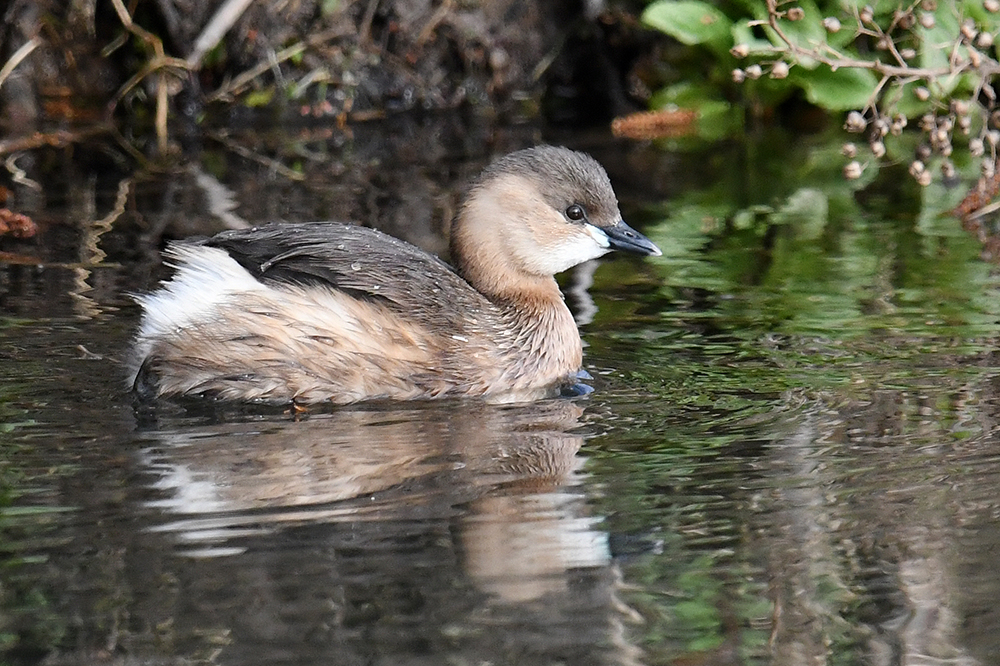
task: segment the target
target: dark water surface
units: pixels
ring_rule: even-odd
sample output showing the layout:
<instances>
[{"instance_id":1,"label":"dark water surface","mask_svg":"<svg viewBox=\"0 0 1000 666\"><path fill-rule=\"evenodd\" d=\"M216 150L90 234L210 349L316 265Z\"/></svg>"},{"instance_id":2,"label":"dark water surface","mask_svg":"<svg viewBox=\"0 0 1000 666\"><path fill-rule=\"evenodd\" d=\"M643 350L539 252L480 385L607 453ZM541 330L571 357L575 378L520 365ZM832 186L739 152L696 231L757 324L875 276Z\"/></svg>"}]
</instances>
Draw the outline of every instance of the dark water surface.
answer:
<instances>
[{"instance_id":1,"label":"dark water surface","mask_svg":"<svg viewBox=\"0 0 1000 666\"><path fill-rule=\"evenodd\" d=\"M440 251L440 218L452 212L461 183L489 157L539 140L529 129L506 133L372 127L350 138L308 134L253 145L252 157L213 143L178 172L128 174L101 149L68 156L23 156L18 164L45 189L15 186L19 208L42 226L37 239L0 243L0 638L1 663L96 664L996 664L1000 650L1000 377L994 352L1000 320L1000 280L956 222L941 215L963 192L914 186L890 171L856 192L840 180L834 142L767 137L743 146L707 146L673 152L572 137L608 166L628 217L662 246L664 258L608 260L565 281L581 319L595 392L587 398L500 407L468 402L315 409L305 414L198 403L135 409L123 385L121 362L138 314L126 294L155 284L160 239L216 226L223 220L358 218Z\"/></svg>"}]
</instances>

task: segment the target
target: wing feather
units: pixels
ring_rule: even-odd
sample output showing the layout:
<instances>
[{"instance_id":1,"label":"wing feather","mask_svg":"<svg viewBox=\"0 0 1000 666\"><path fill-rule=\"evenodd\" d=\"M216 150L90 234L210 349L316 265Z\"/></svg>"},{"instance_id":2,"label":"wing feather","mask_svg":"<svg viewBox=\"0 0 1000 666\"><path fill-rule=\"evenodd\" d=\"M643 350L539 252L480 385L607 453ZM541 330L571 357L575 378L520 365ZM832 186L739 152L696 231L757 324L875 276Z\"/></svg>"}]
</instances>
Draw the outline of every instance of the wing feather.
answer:
<instances>
[{"instance_id":1,"label":"wing feather","mask_svg":"<svg viewBox=\"0 0 1000 666\"><path fill-rule=\"evenodd\" d=\"M257 279L266 284L279 285L320 286L346 293L353 297L381 304L401 312L446 315L457 314L455 308L474 309L490 308L491 304L473 289L447 264L438 258L408 243L370 228L330 222L299 224L275 224L252 229L227 231L199 242L205 245L222 249Z\"/></svg>"}]
</instances>

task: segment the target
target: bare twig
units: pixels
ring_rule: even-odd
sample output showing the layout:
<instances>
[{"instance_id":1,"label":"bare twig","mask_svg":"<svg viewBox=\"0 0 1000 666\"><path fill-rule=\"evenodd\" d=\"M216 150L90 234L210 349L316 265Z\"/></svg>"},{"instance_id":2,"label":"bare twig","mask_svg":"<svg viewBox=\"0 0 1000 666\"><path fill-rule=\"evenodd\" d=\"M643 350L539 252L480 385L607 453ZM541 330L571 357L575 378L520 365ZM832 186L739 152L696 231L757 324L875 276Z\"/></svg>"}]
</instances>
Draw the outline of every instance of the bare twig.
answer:
<instances>
[{"instance_id":1,"label":"bare twig","mask_svg":"<svg viewBox=\"0 0 1000 666\"><path fill-rule=\"evenodd\" d=\"M415 42L417 46L422 46L433 34L437 27L447 16L453 8L454 0L444 0L440 6L435 11L429 20L419 32Z\"/></svg>"},{"instance_id":2,"label":"bare twig","mask_svg":"<svg viewBox=\"0 0 1000 666\"><path fill-rule=\"evenodd\" d=\"M226 101L232 101L234 95L240 92L255 79L268 71L272 70L275 66L304 52L307 48L314 47L347 34L344 29L332 29L315 35L305 40L294 44L274 54L273 58L258 64L250 69L243 72L230 81L226 83L207 97L207 102Z\"/></svg>"},{"instance_id":3,"label":"bare twig","mask_svg":"<svg viewBox=\"0 0 1000 666\"><path fill-rule=\"evenodd\" d=\"M19 155L15 153L11 155L6 159L4 164L11 175L13 182L23 185L40 192L42 188L39 183L27 177L26 172L16 165L16 160Z\"/></svg>"},{"instance_id":4,"label":"bare twig","mask_svg":"<svg viewBox=\"0 0 1000 666\"><path fill-rule=\"evenodd\" d=\"M370 30L378 4L379 0L369 0L359 28L358 27L359 42L363 44L369 40L370 34Z\"/></svg>"},{"instance_id":5,"label":"bare twig","mask_svg":"<svg viewBox=\"0 0 1000 666\"><path fill-rule=\"evenodd\" d=\"M991 201L1000 191L1000 170L994 169L992 175L980 179L976 186L971 189L956 208L952 210L952 214L973 226L967 227L968 230L973 230L977 222L979 211L989 206ZM996 162L994 157L994 167Z\"/></svg>"},{"instance_id":6,"label":"bare twig","mask_svg":"<svg viewBox=\"0 0 1000 666\"><path fill-rule=\"evenodd\" d=\"M863 113L870 109L874 108L880 94L886 84L892 80L891 76L883 74L879 82L876 86L869 98L862 112Z\"/></svg>"},{"instance_id":7,"label":"bare twig","mask_svg":"<svg viewBox=\"0 0 1000 666\"><path fill-rule=\"evenodd\" d=\"M97 265L102 263L106 257L106 253L99 247L101 236L112 228L113 224L124 214L132 183L132 178L125 178L119 181L115 202L112 208L106 216L98 220L94 220L88 225L84 225L84 236L81 248L81 261L86 265Z\"/></svg>"},{"instance_id":8,"label":"bare twig","mask_svg":"<svg viewBox=\"0 0 1000 666\"><path fill-rule=\"evenodd\" d=\"M18 65L34 50L43 43L37 37L33 37L14 52L9 59L0 70L0 87L2 85Z\"/></svg>"},{"instance_id":9,"label":"bare twig","mask_svg":"<svg viewBox=\"0 0 1000 666\"><path fill-rule=\"evenodd\" d=\"M187 62L183 59L167 56L160 38L135 24L132 20L121 0L111 0L119 18L126 30L145 42L153 49L154 55L139 73L130 78L116 94L110 105L112 111L130 90L151 74L159 72L156 83L157 87L156 127L159 147L162 153L168 148L167 123L167 115L170 92L167 74L180 77L178 73L189 69Z\"/></svg>"},{"instance_id":10,"label":"bare twig","mask_svg":"<svg viewBox=\"0 0 1000 666\"><path fill-rule=\"evenodd\" d=\"M197 38L191 52L186 60L187 65L191 70L198 69L205 54L216 46L222 38L242 15L254 0L227 0L219 8L203 29Z\"/></svg>"},{"instance_id":11,"label":"bare twig","mask_svg":"<svg viewBox=\"0 0 1000 666\"><path fill-rule=\"evenodd\" d=\"M0 140L0 155L20 152L45 146L62 147L78 142L95 135L110 132L110 127L102 125L94 125L78 131L71 131L61 130L49 133L41 133L37 132L27 136Z\"/></svg>"},{"instance_id":12,"label":"bare twig","mask_svg":"<svg viewBox=\"0 0 1000 666\"><path fill-rule=\"evenodd\" d=\"M328 83L334 81L329 72L325 67L319 67L309 72L298 80L292 88L289 94L289 98L295 100L300 98L311 85L320 82Z\"/></svg>"},{"instance_id":13,"label":"bare twig","mask_svg":"<svg viewBox=\"0 0 1000 666\"><path fill-rule=\"evenodd\" d=\"M278 173L291 180L300 181L304 179L304 175L291 169L278 161L260 154L234 141L223 133L219 132L210 132L209 136L220 143L233 152L247 159L257 162L266 166Z\"/></svg>"},{"instance_id":14,"label":"bare twig","mask_svg":"<svg viewBox=\"0 0 1000 666\"><path fill-rule=\"evenodd\" d=\"M977 220L977 219L993 213L1000 210L1000 202L994 202L979 209L965 217L966 220Z\"/></svg>"},{"instance_id":15,"label":"bare twig","mask_svg":"<svg viewBox=\"0 0 1000 666\"><path fill-rule=\"evenodd\" d=\"M302 53L307 47L306 42L298 42L274 55L274 59L262 62L240 74L207 97L207 102L224 101L232 101L234 95L238 93L252 81L272 68L274 63L281 63Z\"/></svg>"}]
</instances>

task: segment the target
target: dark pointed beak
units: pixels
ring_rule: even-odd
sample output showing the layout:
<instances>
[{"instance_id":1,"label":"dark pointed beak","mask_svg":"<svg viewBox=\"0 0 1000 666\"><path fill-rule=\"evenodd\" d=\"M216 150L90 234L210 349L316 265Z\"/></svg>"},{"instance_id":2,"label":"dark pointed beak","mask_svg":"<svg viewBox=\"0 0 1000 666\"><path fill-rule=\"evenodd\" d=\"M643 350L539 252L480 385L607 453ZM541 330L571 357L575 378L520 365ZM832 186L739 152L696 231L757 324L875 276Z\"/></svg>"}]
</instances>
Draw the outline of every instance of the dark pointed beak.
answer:
<instances>
[{"instance_id":1,"label":"dark pointed beak","mask_svg":"<svg viewBox=\"0 0 1000 666\"><path fill-rule=\"evenodd\" d=\"M655 244L646 237L629 226L620 219L616 224L610 227L602 227L601 229L607 236L612 249L650 256L661 256L662 252Z\"/></svg>"}]
</instances>

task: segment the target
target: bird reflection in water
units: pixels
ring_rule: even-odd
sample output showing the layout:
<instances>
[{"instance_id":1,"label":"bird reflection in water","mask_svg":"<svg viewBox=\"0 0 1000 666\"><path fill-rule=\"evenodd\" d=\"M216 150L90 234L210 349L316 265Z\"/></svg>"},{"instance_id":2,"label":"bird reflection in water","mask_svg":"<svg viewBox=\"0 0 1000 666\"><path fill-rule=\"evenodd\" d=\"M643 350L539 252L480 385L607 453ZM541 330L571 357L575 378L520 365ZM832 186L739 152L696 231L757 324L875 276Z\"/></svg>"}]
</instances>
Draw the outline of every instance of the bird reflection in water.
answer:
<instances>
[{"instance_id":1,"label":"bird reflection in water","mask_svg":"<svg viewBox=\"0 0 1000 666\"><path fill-rule=\"evenodd\" d=\"M145 435L150 444L140 453L154 493L144 511L153 512L150 539L167 537L174 552L196 560L224 581L192 582L186 594L200 596L202 586L260 586L259 580L275 580L283 596L268 613L285 620L291 614L287 590L302 587L304 596L324 596L336 610L323 626L341 626L355 605L343 599L345 587L364 599L392 587L395 597L433 599L434 612L420 612L413 631L425 635L469 632L477 644L487 640L469 607L491 608L488 622L504 624L507 644L519 636L536 644L540 631L555 643L543 650L580 652L581 663L633 663L634 650L622 637L622 607L615 594L617 575L598 517L588 515L582 484L583 407L567 399L522 405L498 406L466 401L439 405L371 406L308 414L300 420L258 416L221 424L174 427L164 421ZM257 589L252 604L260 607L265 594ZM382 598L373 604L383 609L389 602Z\"/></svg>"}]
</instances>

